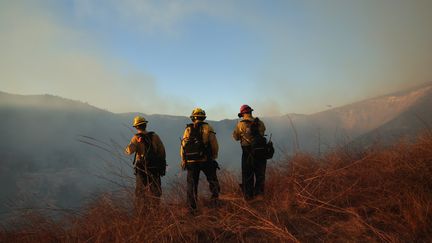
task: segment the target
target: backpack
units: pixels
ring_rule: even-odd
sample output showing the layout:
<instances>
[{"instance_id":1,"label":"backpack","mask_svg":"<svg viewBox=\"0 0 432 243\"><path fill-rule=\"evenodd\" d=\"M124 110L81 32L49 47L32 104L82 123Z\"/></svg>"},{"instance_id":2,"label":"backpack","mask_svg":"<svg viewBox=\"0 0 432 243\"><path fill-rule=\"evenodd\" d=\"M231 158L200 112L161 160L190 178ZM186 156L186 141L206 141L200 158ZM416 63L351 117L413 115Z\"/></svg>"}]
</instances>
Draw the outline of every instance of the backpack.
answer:
<instances>
[{"instance_id":1,"label":"backpack","mask_svg":"<svg viewBox=\"0 0 432 243\"><path fill-rule=\"evenodd\" d=\"M254 121L246 120L242 120L242 122L246 122L248 125L246 132L247 133L252 137L251 146L251 152L252 156L256 159L264 160L270 159L273 157L275 150L272 142L271 139L267 142L267 141L266 137L261 135L259 131L260 121L258 118L255 118Z\"/></svg>"},{"instance_id":2,"label":"backpack","mask_svg":"<svg viewBox=\"0 0 432 243\"><path fill-rule=\"evenodd\" d=\"M139 133L135 135L139 137L140 137L142 142L145 146L145 150L142 159L140 159L136 162L135 166L141 169L147 168L151 171L155 172L159 172L163 174L162 171L164 171L166 166L166 162L162 163L161 158L157 155L152 143L152 139L154 134L154 132L149 132L146 134Z\"/></svg>"},{"instance_id":3,"label":"backpack","mask_svg":"<svg viewBox=\"0 0 432 243\"><path fill-rule=\"evenodd\" d=\"M209 154L210 156L209 146L206 144L204 144L203 137L203 128L202 126L207 123L202 122L200 123L195 124L197 125L191 124L186 125L188 126L186 127L190 129L189 137L186 141L186 142L183 146L183 154L186 160L187 161L194 160L198 161L203 160L210 157Z\"/></svg>"}]
</instances>

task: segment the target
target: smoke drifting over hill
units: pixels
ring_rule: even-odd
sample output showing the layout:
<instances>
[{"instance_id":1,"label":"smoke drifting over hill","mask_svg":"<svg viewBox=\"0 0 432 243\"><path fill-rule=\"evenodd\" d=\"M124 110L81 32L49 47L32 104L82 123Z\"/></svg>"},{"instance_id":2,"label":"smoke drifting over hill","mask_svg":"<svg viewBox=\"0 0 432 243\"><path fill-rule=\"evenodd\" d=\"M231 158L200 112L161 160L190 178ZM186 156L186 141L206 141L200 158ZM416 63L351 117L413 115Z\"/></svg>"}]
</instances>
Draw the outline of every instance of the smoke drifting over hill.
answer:
<instances>
[{"instance_id":1,"label":"smoke drifting over hill","mask_svg":"<svg viewBox=\"0 0 432 243\"><path fill-rule=\"evenodd\" d=\"M168 114L175 114L180 110L189 110L189 106L186 106L187 98L166 97L160 93L156 86L155 78L127 61L120 58L108 58L102 48L89 32L75 30L62 21L58 21L55 14L50 14L45 4L27 1L23 3L16 1L7 3L2 3L0 9L0 29L2 37L2 43L0 47L0 79L2 83L2 87L14 92L26 94L40 94L49 93L67 97L79 97L84 100L99 107L116 112L142 110L154 112L163 111ZM112 102L114 96L117 102Z\"/></svg>"},{"instance_id":2,"label":"smoke drifting over hill","mask_svg":"<svg viewBox=\"0 0 432 243\"><path fill-rule=\"evenodd\" d=\"M22 94L54 94L83 101L114 112L144 111L150 114L186 115L196 105L209 110L209 117L214 120L230 117L234 118L239 106L246 102L255 107L261 116L282 115L291 112L310 114L325 109L327 105L338 106L409 86L432 80L432 73L430 68L432 33L428 23L432 22L431 2L422 0L402 1L373 1L351 2L336 0L329 3L315 3L288 1L275 1L268 7L265 2L234 1L120 1L87 1L77 0L62 2L47 0L22 0L0 2L0 34L2 38L0 45L0 78L3 91Z\"/></svg>"}]
</instances>

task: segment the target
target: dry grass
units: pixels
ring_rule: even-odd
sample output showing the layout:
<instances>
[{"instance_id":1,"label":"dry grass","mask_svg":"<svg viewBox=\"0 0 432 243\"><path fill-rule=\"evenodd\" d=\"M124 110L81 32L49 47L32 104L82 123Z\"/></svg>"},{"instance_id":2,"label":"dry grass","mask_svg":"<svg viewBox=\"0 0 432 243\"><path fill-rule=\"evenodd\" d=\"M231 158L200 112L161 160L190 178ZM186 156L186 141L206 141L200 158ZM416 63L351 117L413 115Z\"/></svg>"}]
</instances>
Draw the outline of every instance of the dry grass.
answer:
<instances>
[{"instance_id":1,"label":"dry grass","mask_svg":"<svg viewBox=\"0 0 432 243\"><path fill-rule=\"evenodd\" d=\"M333 151L322 158L317 158L304 154L299 154L288 160L268 167L266 186L266 195L263 201L248 202L242 201L236 178L226 170L220 173L223 194L221 206L211 207L203 195L200 202L201 212L196 216L189 216L184 206L184 181L176 182L164 191L165 196L162 204L158 207L145 206L139 210L133 210L133 198L129 192L119 196L105 195L96 200L78 215L71 215L60 222L54 222L46 218L34 215L26 219L26 223L14 229L0 231L0 241L9 242L204 242L212 241L221 242L247 242L251 241L270 242L314 242L319 241L342 242L431 242L432 235L432 135L423 135L413 144L401 143L391 148L377 148L353 153L346 150Z\"/></svg>"}]
</instances>

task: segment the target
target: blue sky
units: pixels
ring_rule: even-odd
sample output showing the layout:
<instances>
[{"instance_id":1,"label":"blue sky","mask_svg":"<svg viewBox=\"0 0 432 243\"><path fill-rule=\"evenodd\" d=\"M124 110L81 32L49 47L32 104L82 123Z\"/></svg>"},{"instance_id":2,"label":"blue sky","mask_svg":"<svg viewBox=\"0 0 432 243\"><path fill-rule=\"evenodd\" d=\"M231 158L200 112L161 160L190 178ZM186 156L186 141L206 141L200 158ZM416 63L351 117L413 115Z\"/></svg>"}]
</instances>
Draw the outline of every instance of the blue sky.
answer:
<instances>
[{"instance_id":1,"label":"blue sky","mask_svg":"<svg viewBox=\"0 0 432 243\"><path fill-rule=\"evenodd\" d=\"M357 1L335 0L258 1L199 1L169 0L153 1L123 0L17 1L0 1L0 52L0 90L20 94L41 94L48 93L83 101L116 112L135 112L188 115L195 106L204 107L210 119L234 118L241 104L247 103L254 107L258 115L278 115L288 113L312 113L326 109L327 105L338 106L394 91L432 80L432 1L424 0L371 0Z\"/></svg>"}]
</instances>

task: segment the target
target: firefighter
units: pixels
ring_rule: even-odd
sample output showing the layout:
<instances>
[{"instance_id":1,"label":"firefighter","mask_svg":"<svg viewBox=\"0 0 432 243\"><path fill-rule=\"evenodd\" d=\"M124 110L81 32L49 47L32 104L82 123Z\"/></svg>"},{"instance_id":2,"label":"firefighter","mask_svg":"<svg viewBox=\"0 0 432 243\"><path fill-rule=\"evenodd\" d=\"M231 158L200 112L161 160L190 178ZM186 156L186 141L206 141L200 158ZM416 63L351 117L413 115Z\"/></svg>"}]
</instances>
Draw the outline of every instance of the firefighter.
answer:
<instances>
[{"instance_id":1,"label":"firefighter","mask_svg":"<svg viewBox=\"0 0 432 243\"><path fill-rule=\"evenodd\" d=\"M216 138L216 134L213 129L208 123L204 122L206 118L206 114L204 110L200 108L194 108L190 117L193 122L186 126L181 144L180 154L182 159L181 166L183 169L187 170L187 202L190 212L194 214L197 208L197 192L200 172L203 171L207 179L211 193L211 199L212 203L217 204L220 191L220 188L216 172L219 167L216 161L218 154L218 143Z\"/></svg>"},{"instance_id":2,"label":"firefighter","mask_svg":"<svg viewBox=\"0 0 432 243\"><path fill-rule=\"evenodd\" d=\"M266 167L266 159L261 157L255 156L253 145L256 139L263 137L266 129L264 123L259 119L252 116L253 109L247 105L242 105L238 114L238 117L242 119L237 124L233 133L233 137L236 141L240 141L242 152L242 161L241 165L242 171L242 183L241 185L245 200L252 200L254 197L261 198L264 193L264 187Z\"/></svg>"},{"instance_id":3,"label":"firefighter","mask_svg":"<svg viewBox=\"0 0 432 243\"><path fill-rule=\"evenodd\" d=\"M137 203L142 206L145 198L148 198L149 203L159 204L160 198L162 193L161 184L161 176L164 176L166 172L166 157L164 145L159 137L156 133L147 131L146 129L148 121L144 117L136 116L133 122L133 126L137 132L132 138L129 144L125 149L126 154L130 155L135 153L134 162L134 167L136 179L135 195Z\"/></svg>"}]
</instances>

